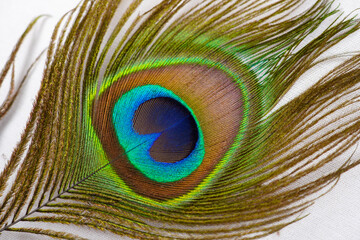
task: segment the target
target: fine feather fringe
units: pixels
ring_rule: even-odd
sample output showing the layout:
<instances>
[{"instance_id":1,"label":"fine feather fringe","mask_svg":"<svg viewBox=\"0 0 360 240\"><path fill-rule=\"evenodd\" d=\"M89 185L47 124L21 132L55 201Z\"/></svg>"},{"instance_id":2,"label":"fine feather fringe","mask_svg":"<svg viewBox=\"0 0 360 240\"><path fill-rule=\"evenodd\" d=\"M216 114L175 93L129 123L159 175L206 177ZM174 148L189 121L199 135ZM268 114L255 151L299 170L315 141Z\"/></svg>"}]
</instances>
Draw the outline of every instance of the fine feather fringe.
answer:
<instances>
[{"instance_id":1,"label":"fine feather fringe","mask_svg":"<svg viewBox=\"0 0 360 240\"><path fill-rule=\"evenodd\" d=\"M142 15L137 15L136 10L143 1L133 1L120 17L117 16L120 0L85 1L62 18L56 27L47 52L47 59L42 85L21 142L15 149L8 165L0 176L2 199L0 203L0 231L14 231L34 233L65 239L78 239L73 235L53 229L37 228L38 223L56 223L90 227L140 239L255 239L265 236L301 219L297 217L319 196L314 194L336 182L342 173L358 165L360 160L344 158L343 154L358 142L360 128L358 95L360 83L360 56L356 55L329 73L301 95L278 109L273 110L281 98L296 81L318 61L323 53L359 28L359 22L354 19L339 19L328 1L320 0L294 17L288 15L308 2L291 0L275 1L223 1L221 6L215 1L203 1L197 5L190 1L164 1ZM185 59L190 57L209 60L227 68L243 77L245 87L249 93L249 125L243 130L244 138L235 150L230 162L224 165L203 189L195 189L196 193L173 201L157 201L134 195L113 177L114 173L99 149L99 144L89 125L89 102L100 93L108 81L120 72L124 75L135 65L145 63L150 66L160 59L178 58ZM9 72L21 43L36 21L28 27L5 66L0 77L0 85ZM19 90L11 88L8 98L0 110L0 119L8 111ZM310 35L327 21L331 21L328 27L316 36ZM18 222L30 222L35 227L17 227ZM11 176L16 180L10 183Z\"/></svg>"}]
</instances>

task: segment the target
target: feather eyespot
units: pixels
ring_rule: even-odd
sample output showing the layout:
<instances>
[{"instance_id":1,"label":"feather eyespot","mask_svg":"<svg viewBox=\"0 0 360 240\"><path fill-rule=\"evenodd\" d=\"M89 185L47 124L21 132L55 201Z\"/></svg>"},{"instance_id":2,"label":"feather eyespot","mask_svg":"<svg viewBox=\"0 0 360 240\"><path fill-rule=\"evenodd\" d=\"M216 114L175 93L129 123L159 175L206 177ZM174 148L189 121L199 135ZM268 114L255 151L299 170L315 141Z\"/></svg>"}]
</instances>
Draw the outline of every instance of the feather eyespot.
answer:
<instances>
[{"instance_id":1,"label":"feather eyespot","mask_svg":"<svg viewBox=\"0 0 360 240\"><path fill-rule=\"evenodd\" d=\"M144 196L157 199L169 199L183 195L195 189L215 168L221 162L231 146L236 141L243 118L243 94L233 79L219 69L198 65L173 65L139 71L121 77L115 81L94 100L92 118L94 127L115 171L131 188L135 192ZM228 116L218 125L215 116Z\"/></svg>"}]
</instances>

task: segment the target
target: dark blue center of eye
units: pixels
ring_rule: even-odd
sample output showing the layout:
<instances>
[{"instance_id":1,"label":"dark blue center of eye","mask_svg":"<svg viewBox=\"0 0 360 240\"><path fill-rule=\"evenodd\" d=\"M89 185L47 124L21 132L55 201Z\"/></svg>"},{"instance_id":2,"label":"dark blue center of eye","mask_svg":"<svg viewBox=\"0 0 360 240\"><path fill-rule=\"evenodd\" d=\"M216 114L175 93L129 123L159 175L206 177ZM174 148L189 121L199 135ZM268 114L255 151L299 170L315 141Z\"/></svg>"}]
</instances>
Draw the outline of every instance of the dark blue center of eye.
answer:
<instances>
[{"instance_id":1,"label":"dark blue center of eye","mask_svg":"<svg viewBox=\"0 0 360 240\"><path fill-rule=\"evenodd\" d=\"M166 97L157 97L149 100L141 104L135 112L133 119L133 129L139 134L146 134L159 133L160 135L153 144L149 151L152 158L156 161L160 162L173 163L181 160L187 157L195 148L199 136L196 123L189 110L176 100Z\"/></svg>"}]
</instances>

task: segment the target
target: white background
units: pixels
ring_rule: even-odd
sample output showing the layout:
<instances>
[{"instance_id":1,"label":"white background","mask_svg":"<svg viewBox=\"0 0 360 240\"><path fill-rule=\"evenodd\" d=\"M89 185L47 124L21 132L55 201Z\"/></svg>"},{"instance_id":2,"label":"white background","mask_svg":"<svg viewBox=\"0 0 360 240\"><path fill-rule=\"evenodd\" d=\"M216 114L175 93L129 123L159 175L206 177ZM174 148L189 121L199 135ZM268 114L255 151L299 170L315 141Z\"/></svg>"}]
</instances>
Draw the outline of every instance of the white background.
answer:
<instances>
[{"instance_id":1,"label":"white background","mask_svg":"<svg viewBox=\"0 0 360 240\"><path fill-rule=\"evenodd\" d=\"M311 214L303 220L285 228L279 232L262 239L271 240L360 240L360 165L359 167L343 174L338 184L330 193L320 199L306 212ZM23 50L17 58L16 69L17 77L21 76L24 62L31 62L38 53L47 46L53 26L60 16L77 4L75 0L0 0L0 70L4 64L17 40L29 22L35 17L41 14L48 14L52 15L41 22L29 38L28 45L24 45ZM16 111L9 114L0 123L0 172L10 157L13 148L20 137L21 132L24 128L27 119L40 82L44 62L40 62L32 77L27 83L14 107ZM336 48L337 53L360 50L360 34L357 33ZM322 65L308 74L299 84L294 86L292 93L298 92L307 86L308 82L318 77L319 73L327 70L326 66ZM360 7L360 0L338 0L341 9L348 13ZM0 103L4 96L6 85L0 91ZM27 47L31 44L31 48Z\"/></svg>"}]
</instances>

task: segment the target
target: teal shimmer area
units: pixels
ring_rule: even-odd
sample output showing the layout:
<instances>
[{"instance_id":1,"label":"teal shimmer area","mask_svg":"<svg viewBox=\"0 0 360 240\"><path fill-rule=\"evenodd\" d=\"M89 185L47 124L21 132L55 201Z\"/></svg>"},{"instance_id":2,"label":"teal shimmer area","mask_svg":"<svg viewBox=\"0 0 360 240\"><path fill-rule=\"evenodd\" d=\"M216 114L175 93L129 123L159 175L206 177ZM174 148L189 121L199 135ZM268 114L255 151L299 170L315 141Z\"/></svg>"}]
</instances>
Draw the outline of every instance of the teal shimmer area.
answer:
<instances>
[{"instance_id":1,"label":"teal shimmer area","mask_svg":"<svg viewBox=\"0 0 360 240\"><path fill-rule=\"evenodd\" d=\"M113 107L112 118L117 138L120 144L124 149L128 159L134 167L151 180L163 183L178 181L189 175L201 165L204 155L205 155L204 140L198 121L190 108L179 97L169 90L157 85L147 85L145 86L137 87L122 95ZM199 134L199 137L194 149L187 157L177 162L173 163L157 162L150 155L149 150L161 133L146 134L146 135L139 134L134 130L132 120L135 112L141 104L151 99L161 97L166 97L171 98L177 101L187 108L192 115L196 122Z\"/></svg>"}]
</instances>

